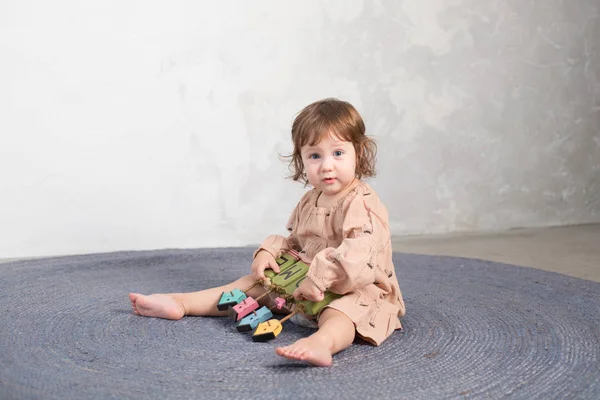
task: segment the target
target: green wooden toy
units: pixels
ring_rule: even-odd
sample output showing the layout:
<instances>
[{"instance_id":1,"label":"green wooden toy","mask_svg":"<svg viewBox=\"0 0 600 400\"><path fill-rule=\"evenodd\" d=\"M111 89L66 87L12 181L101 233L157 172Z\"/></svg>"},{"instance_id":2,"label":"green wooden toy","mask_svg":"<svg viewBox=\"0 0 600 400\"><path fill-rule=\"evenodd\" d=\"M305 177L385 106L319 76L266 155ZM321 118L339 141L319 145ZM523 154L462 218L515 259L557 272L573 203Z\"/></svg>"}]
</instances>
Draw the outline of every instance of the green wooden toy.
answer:
<instances>
[{"instance_id":1,"label":"green wooden toy","mask_svg":"<svg viewBox=\"0 0 600 400\"><path fill-rule=\"evenodd\" d=\"M315 302L306 300L298 301L292 296L294 292L305 278L309 269L308 265L301 261L298 252L292 250L283 254L276 261L280 269L279 274L270 269L264 271L266 279L256 282L244 291L235 288L232 292L223 293L218 303L217 308L222 311L228 309L230 317L236 321L238 331L247 331L255 329L253 335L253 341L261 342L273 339L281 333L283 323L297 313L302 313L312 316L318 315L321 310L332 301L342 296L331 292L325 292L323 301ZM276 300L277 308L282 308L283 302L290 313L280 320L276 319L270 319L273 315L270 309L266 307L258 308L258 300L272 292L279 296ZM255 299L246 295L249 290L259 284L267 289L266 293Z\"/></svg>"},{"instance_id":2,"label":"green wooden toy","mask_svg":"<svg viewBox=\"0 0 600 400\"><path fill-rule=\"evenodd\" d=\"M324 299L318 302L314 302L306 300L298 301L293 298L292 294L306 277L309 268L310 267L299 259L291 265L283 256L276 262L280 263L280 260L285 260L280 266L280 271L277 275L272 269L265 270L264 274L270 280L263 283L264 286L274 290L284 297L288 304L294 304L298 311L310 315L316 315L327 305L335 299L342 296L331 292L325 292ZM283 254L288 257L290 254Z\"/></svg>"}]
</instances>

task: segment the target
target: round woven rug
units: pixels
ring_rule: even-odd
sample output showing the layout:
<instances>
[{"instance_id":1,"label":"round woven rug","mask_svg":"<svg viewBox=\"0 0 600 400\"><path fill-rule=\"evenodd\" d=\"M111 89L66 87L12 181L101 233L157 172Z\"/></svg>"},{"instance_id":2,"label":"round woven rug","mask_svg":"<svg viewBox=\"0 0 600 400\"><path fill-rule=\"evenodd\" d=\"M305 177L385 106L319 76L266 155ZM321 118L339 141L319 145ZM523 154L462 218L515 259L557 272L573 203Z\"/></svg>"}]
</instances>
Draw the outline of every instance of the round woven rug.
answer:
<instances>
[{"instance_id":1,"label":"round woven rug","mask_svg":"<svg viewBox=\"0 0 600 400\"><path fill-rule=\"evenodd\" d=\"M274 346L287 345L312 331L286 321L283 332L274 340L266 343L253 343L250 333L239 333L229 318L188 317L176 322L133 315L127 294L132 291L144 293L192 291L230 282L248 271L253 248L238 248L115 253L45 259L0 264L0 399L124 399L287 398L302 399L343 398L436 399L441 398L600 399L600 284L544 271L470 259L424 256L395 253L394 260L407 306L403 332L397 332L378 348L359 341L335 357L332 368L317 368L276 356Z\"/></svg>"}]
</instances>

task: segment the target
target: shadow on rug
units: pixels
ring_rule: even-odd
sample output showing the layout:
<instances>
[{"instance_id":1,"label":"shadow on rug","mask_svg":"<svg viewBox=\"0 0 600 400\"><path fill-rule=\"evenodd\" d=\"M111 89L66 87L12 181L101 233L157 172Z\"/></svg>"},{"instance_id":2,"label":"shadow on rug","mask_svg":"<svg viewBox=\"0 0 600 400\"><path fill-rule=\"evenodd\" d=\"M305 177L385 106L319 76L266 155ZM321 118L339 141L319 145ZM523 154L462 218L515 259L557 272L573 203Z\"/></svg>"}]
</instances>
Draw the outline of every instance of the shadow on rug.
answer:
<instances>
[{"instance_id":1,"label":"shadow on rug","mask_svg":"<svg viewBox=\"0 0 600 400\"><path fill-rule=\"evenodd\" d=\"M0 399L131 398L157 399L220 398L350 398L431 399L443 398L600 399L600 284L538 270L470 259L424 256L395 253L394 261L407 306L403 332L397 332L379 348L359 342L336 356L332 368L314 368L276 356L274 346L286 345L309 334L311 330L286 322L282 333L270 343L253 343L250 333L239 333L229 318L185 318L179 322L134 316L127 295L130 291L145 293L193 291L229 282L248 272L253 248L236 248L113 253L16 262L0 265Z\"/></svg>"}]
</instances>

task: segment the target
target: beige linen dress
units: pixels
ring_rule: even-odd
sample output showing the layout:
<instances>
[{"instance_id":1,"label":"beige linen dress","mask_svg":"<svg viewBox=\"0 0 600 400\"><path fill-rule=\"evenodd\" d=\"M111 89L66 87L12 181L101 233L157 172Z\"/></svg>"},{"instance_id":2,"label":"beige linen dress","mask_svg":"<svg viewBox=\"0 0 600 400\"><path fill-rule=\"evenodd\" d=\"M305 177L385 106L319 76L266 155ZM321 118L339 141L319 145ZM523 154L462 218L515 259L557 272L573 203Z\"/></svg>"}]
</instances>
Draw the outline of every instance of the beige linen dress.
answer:
<instances>
[{"instance_id":1,"label":"beige linen dress","mask_svg":"<svg viewBox=\"0 0 600 400\"><path fill-rule=\"evenodd\" d=\"M405 314L405 307L392 260L392 250L387 210L371 187L360 180L355 180L349 193L328 207L317 207L317 201L321 192L314 188L305 194L292 212L287 228L291 233L287 238L279 235L270 235L256 251L265 250L276 258L289 249L298 250L303 261L310 266L307 278L312 280L320 290L345 295L331 302L328 306L342 312L354 322L358 334L365 340L378 346L397 329L402 328L399 318Z\"/></svg>"}]
</instances>

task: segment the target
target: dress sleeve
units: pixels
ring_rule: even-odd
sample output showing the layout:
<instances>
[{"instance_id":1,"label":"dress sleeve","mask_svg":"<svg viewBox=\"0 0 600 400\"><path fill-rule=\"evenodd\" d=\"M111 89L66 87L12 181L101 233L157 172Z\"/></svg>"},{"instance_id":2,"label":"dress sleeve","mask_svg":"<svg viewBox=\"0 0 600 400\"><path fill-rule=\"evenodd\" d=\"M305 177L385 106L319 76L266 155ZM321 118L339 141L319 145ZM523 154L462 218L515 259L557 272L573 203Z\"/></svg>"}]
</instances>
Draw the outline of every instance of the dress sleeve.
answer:
<instances>
[{"instance_id":1,"label":"dress sleeve","mask_svg":"<svg viewBox=\"0 0 600 400\"><path fill-rule=\"evenodd\" d=\"M286 229L290 232L289 236L285 237L281 235L270 235L263 241L254 253L252 258L255 258L259 251L264 250L271 254L276 259L280 257L285 252L291 249L299 250L298 246L298 242L295 235L296 229L298 224L300 209L302 207L303 201L306 196L304 196L294 209L286 225Z\"/></svg>"},{"instance_id":2,"label":"dress sleeve","mask_svg":"<svg viewBox=\"0 0 600 400\"><path fill-rule=\"evenodd\" d=\"M352 199L345 213L343 223L343 241L338 248L329 247L317 253L311 264L307 277L311 279L322 292L327 290L341 294L351 292L375 282L377 255L390 238L387 212L384 206L373 192L361 191Z\"/></svg>"}]
</instances>

